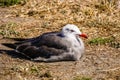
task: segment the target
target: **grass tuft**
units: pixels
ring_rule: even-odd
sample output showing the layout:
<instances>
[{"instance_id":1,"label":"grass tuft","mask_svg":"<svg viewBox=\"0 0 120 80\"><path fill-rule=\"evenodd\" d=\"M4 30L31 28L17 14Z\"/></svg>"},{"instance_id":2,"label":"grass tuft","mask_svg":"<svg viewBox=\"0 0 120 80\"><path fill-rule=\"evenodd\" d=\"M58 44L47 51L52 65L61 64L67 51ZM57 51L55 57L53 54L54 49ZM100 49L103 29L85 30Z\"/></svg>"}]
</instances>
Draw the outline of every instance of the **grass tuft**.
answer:
<instances>
[{"instance_id":1,"label":"grass tuft","mask_svg":"<svg viewBox=\"0 0 120 80\"><path fill-rule=\"evenodd\" d=\"M74 80L92 80L92 78L84 77L80 77L78 76L73 79Z\"/></svg>"},{"instance_id":2,"label":"grass tuft","mask_svg":"<svg viewBox=\"0 0 120 80\"><path fill-rule=\"evenodd\" d=\"M99 38L94 38L87 43L97 45L101 44L99 45L110 43L114 41L114 38L110 37L111 38L107 38L97 37Z\"/></svg>"},{"instance_id":3,"label":"grass tuft","mask_svg":"<svg viewBox=\"0 0 120 80\"><path fill-rule=\"evenodd\" d=\"M23 1L25 4L25 0L0 0L0 6L9 6L17 4L23 4Z\"/></svg>"},{"instance_id":4,"label":"grass tuft","mask_svg":"<svg viewBox=\"0 0 120 80\"><path fill-rule=\"evenodd\" d=\"M106 45L107 44L111 47L116 48L120 48L120 43L114 38L116 37L107 37L109 38L97 37L99 38L94 38L87 42L92 45Z\"/></svg>"},{"instance_id":5,"label":"grass tuft","mask_svg":"<svg viewBox=\"0 0 120 80\"><path fill-rule=\"evenodd\" d=\"M20 33L16 31L18 25L15 23L9 22L11 23L1 25L0 28L0 35L2 35L4 37L9 37L13 35L14 35L18 36L19 34Z\"/></svg>"}]
</instances>

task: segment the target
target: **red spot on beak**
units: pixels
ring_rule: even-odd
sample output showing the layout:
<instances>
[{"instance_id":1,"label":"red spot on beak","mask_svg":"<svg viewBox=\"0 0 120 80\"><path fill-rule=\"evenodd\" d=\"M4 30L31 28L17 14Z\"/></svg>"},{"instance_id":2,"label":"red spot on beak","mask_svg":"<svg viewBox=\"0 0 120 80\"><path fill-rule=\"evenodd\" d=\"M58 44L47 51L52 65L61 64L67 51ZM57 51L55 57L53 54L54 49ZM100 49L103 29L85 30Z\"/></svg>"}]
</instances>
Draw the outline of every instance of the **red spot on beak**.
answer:
<instances>
[{"instance_id":1,"label":"red spot on beak","mask_svg":"<svg viewBox=\"0 0 120 80\"><path fill-rule=\"evenodd\" d=\"M81 37L88 38L87 35L82 33L83 34L78 35Z\"/></svg>"}]
</instances>

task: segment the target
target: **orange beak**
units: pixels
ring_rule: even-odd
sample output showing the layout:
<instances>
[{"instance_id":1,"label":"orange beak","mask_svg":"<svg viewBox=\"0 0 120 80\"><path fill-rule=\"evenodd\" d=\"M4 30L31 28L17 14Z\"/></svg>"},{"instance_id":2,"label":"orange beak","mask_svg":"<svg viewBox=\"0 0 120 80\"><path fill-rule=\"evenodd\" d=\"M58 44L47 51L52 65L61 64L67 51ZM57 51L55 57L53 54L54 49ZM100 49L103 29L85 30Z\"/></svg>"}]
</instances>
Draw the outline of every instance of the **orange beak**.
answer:
<instances>
[{"instance_id":1,"label":"orange beak","mask_svg":"<svg viewBox=\"0 0 120 80\"><path fill-rule=\"evenodd\" d=\"M82 33L83 34L78 35L81 37L88 38L87 35Z\"/></svg>"}]
</instances>

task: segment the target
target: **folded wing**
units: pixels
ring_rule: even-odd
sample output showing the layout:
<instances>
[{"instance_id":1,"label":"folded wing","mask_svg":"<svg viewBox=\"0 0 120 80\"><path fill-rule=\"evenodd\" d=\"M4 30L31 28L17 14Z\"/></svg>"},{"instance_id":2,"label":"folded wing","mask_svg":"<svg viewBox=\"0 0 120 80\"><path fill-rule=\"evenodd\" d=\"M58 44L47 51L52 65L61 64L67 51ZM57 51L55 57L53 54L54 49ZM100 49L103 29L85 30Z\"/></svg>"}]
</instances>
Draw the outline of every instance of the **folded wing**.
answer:
<instances>
[{"instance_id":1,"label":"folded wing","mask_svg":"<svg viewBox=\"0 0 120 80\"><path fill-rule=\"evenodd\" d=\"M68 51L68 47L70 47L71 43L64 38L65 37L58 34L60 33L54 32L55 33L51 32L53 33L46 33L41 36L28 40L23 41L19 43L14 43L17 44L16 51L17 51L28 56L32 58L40 57L49 58L52 56L57 56L62 54L63 53Z\"/></svg>"}]
</instances>

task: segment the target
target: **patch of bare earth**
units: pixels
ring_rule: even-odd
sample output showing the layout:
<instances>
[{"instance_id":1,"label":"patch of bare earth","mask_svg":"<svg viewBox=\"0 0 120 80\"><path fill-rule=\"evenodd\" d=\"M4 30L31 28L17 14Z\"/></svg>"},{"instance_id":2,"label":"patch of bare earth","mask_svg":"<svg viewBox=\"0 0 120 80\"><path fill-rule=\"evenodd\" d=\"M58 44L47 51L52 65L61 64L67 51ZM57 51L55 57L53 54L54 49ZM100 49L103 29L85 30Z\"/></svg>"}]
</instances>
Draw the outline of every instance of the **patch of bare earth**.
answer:
<instances>
[{"instance_id":1,"label":"patch of bare earth","mask_svg":"<svg viewBox=\"0 0 120 80\"><path fill-rule=\"evenodd\" d=\"M57 62L51 63L38 62L34 62L22 57L20 55L13 52L8 48L0 44L0 80L73 80L77 77L83 77L92 78L92 80L120 80L120 50L119 43L117 48L111 46L107 44L101 45L90 45L88 42L93 39L97 37L114 37L115 43L118 43L120 42L120 10L115 7L114 4L109 3L111 4L110 5L106 2L101 3L99 0L73 0L69 1L59 0L50 1L44 0L46 1L36 0L30 0L24 5L18 5L7 7L3 7L5 8L0 7L0 43L12 43L15 41L7 39L3 39L3 37L9 37L28 38L37 36L45 32L55 31L59 31L62 27L64 25L70 23L72 23L78 26L82 31L83 32L88 34L89 38L86 40L84 40L86 48L86 51L82 58L78 61Z\"/></svg>"}]
</instances>

